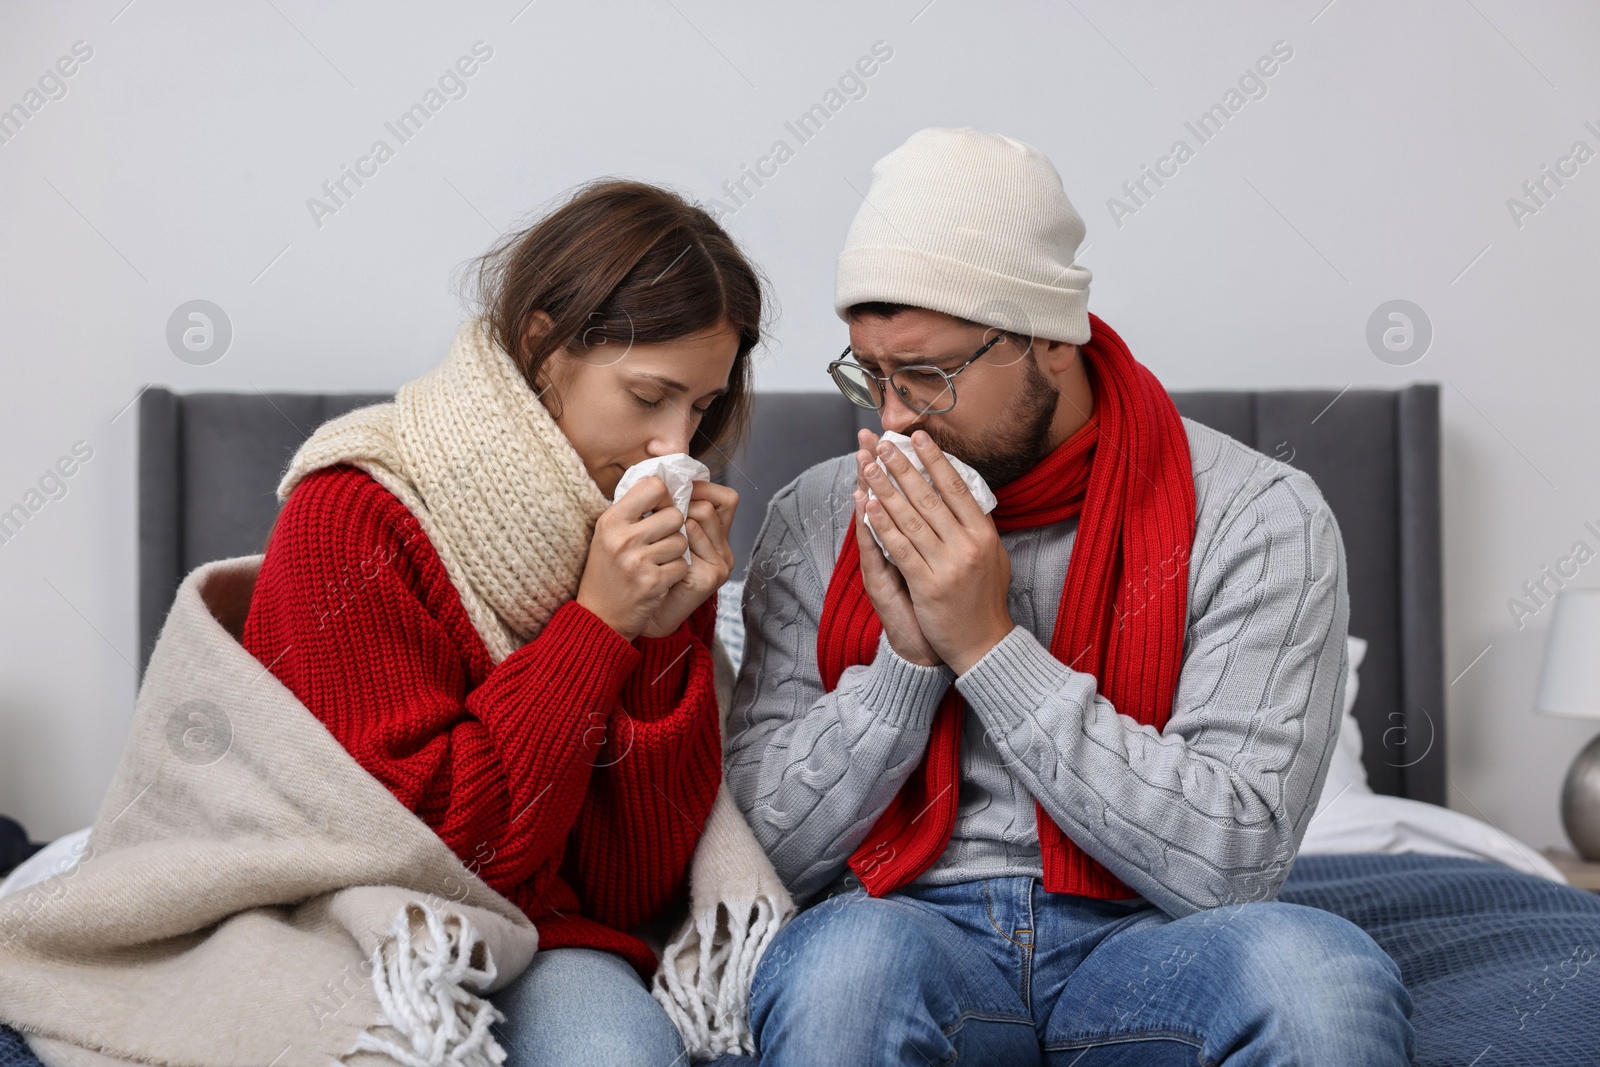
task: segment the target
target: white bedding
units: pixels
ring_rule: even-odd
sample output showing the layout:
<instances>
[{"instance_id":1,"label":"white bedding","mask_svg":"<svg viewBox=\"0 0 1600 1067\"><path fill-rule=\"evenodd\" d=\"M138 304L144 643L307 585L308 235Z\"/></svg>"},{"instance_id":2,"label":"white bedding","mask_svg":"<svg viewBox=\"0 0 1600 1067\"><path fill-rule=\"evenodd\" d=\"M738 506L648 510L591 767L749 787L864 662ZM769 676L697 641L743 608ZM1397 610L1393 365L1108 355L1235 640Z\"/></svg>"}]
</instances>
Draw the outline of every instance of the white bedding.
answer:
<instances>
[{"instance_id":1,"label":"white bedding","mask_svg":"<svg viewBox=\"0 0 1600 1067\"><path fill-rule=\"evenodd\" d=\"M1533 875L1566 884L1568 880L1538 850L1477 818L1437 805L1373 793L1366 780L1359 727L1351 713L1358 689L1358 669L1368 643L1359 637L1348 638L1349 664L1341 733L1319 802L1299 849L1301 855L1348 853L1425 853L1495 861ZM0 886L0 897L71 869L87 847L88 828L58 838L11 873ZM728 582L721 592L717 625L736 667L742 650L741 582Z\"/></svg>"},{"instance_id":2,"label":"white bedding","mask_svg":"<svg viewBox=\"0 0 1600 1067\"><path fill-rule=\"evenodd\" d=\"M1422 853L1457 856L1498 862L1530 874L1566 884L1567 878L1536 849L1481 820L1438 805L1374 793L1369 787L1362 759L1362 737L1352 712L1359 685L1358 670L1368 643L1354 636L1348 638L1348 673L1340 735L1318 804L1302 841L1299 855L1347 853Z\"/></svg>"},{"instance_id":3,"label":"white bedding","mask_svg":"<svg viewBox=\"0 0 1600 1067\"><path fill-rule=\"evenodd\" d=\"M1312 818L1298 854L1303 855L1342 853L1424 853L1490 860L1555 882L1567 883L1566 877L1533 847L1469 815L1433 804L1350 789Z\"/></svg>"}]
</instances>

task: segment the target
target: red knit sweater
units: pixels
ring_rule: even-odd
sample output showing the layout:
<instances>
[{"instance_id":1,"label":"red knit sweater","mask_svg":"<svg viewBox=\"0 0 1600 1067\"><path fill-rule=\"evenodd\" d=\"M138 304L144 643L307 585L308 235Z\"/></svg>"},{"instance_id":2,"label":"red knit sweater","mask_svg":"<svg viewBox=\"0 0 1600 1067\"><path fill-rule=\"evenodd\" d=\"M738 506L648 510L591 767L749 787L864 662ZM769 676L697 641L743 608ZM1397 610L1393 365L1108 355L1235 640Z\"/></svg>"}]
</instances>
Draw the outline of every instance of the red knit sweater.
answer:
<instances>
[{"instance_id":1,"label":"red knit sweater","mask_svg":"<svg viewBox=\"0 0 1600 1067\"><path fill-rule=\"evenodd\" d=\"M560 606L537 637L494 666L435 550L400 500L355 466L340 465L313 472L290 493L270 538L246 622L243 643L326 727L362 766L437 833L471 871L520 907L538 928L541 948L584 946L620 953L647 981L657 964L655 953L629 931L687 896L687 868L721 781L721 739L710 652L717 600L713 594L672 636L627 640L574 599Z\"/></svg>"}]
</instances>

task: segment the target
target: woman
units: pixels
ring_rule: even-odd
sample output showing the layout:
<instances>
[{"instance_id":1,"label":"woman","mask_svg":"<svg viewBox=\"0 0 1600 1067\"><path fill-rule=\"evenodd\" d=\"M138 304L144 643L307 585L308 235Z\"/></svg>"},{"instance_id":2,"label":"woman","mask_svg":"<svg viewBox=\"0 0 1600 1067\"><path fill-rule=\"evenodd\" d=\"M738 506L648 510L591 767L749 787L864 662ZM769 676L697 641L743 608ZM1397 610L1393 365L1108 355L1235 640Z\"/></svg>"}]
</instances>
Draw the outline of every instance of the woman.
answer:
<instances>
[{"instance_id":1,"label":"woman","mask_svg":"<svg viewBox=\"0 0 1600 1067\"><path fill-rule=\"evenodd\" d=\"M443 839L466 866L535 921L540 948L523 974L491 998L508 1019L495 1029L513 1064L675 1063L685 1050L673 1023L645 987L658 959L639 935L682 898L688 866L721 781L721 737L711 655L717 593L734 563L727 536L738 500L732 488L696 481L686 516L655 477L609 500L626 468L650 457L685 451L715 468L747 428L751 352L760 339L762 288L757 273L707 213L650 184L606 180L587 186L537 224L502 241L477 264L483 314L463 325L441 367L400 389L394 403L327 422L297 454L278 492L288 496L265 551L242 642L374 777Z\"/></svg>"}]
</instances>

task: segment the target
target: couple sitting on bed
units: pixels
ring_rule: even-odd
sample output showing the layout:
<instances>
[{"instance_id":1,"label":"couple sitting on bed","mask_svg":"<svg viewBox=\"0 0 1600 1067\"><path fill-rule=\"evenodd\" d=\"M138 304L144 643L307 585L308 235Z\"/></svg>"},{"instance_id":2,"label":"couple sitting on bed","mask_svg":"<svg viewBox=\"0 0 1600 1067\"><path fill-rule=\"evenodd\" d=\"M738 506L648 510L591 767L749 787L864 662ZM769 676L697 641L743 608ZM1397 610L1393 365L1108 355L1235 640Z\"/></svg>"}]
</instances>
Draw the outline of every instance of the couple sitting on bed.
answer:
<instances>
[{"instance_id":1,"label":"couple sitting on bed","mask_svg":"<svg viewBox=\"0 0 1600 1067\"><path fill-rule=\"evenodd\" d=\"M1411 1001L1393 961L1360 928L1328 911L1274 900L1305 832L1339 731L1348 610L1343 550L1334 517L1309 477L1181 416L1161 384L1087 304L1090 272L1073 261L1085 229L1050 162L1031 146L980 131L925 129L878 162L838 260L835 302L851 344L828 369L842 392L909 439L931 489L899 447L863 429L857 452L811 467L773 497L745 575L746 647L736 681L720 678L715 596L731 575L735 490L697 480L685 513L658 477L611 498L625 469L676 452L726 467L746 428L764 300L758 274L712 217L668 192L636 182L596 182L483 260L484 314L463 326L443 364L403 389L383 427L359 411L324 425L297 454L279 490L286 498L250 596L241 642L357 762L538 929L530 962L500 960L493 1033L509 1064L673 1064L741 1050L774 1067L796 1064L1403 1064L1412 1057ZM674 917L715 912L690 958L664 959ZM998 500L986 513L945 453L980 473Z\"/></svg>"},{"instance_id":2,"label":"couple sitting on bed","mask_svg":"<svg viewBox=\"0 0 1600 1067\"><path fill-rule=\"evenodd\" d=\"M540 930L540 951L496 1000L513 1064L677 1063L683 1039L646 986L658 960L627 928L654 917L682 885L723 776L752 833L801 910L767 945L748 992L749 1026L764 1065L1077 1062L1402 1063L1409 1059L1408 999L1395 966L1361 929L1328 912L1273 901L1310 816L1337 730L1348 607L1335 519L1308 477L1181 417L1158 381L1086 307L1090 271L1072 262L1084 229L1049 162L1027 145L972 131L927 130L881 161L839 258L835 305L850 327L839 387L914 442L940 494L921 490L908 458L863 430L858 453L810 469L774 497L747 573L748 642L724 742L711 681L715 592L731 574L734 490L698 480L685 516L654 477L593 514L631 464L675 452L725 465L747 419L763 301L756 273L710 217L665 192L633 184L596 184L505 247L491 274L484 359L509 352L543 432L531 441L484 440L482 428L440 415L415 450L458 471L428 508L461 516L455 549L529 617L506 620L529 642L492 670L435 548L421 535L383 552L409 517L400 500L334 451L290 493L262 564L243 641L370 771L468 860L488 841L479 875L524 908ZM571 540L534 539L474 505L491 496L480 480L528 482L536 503L571 519ZM940 451L971 464L999 497L985 516Z\"/></svg>"}]
</instances>

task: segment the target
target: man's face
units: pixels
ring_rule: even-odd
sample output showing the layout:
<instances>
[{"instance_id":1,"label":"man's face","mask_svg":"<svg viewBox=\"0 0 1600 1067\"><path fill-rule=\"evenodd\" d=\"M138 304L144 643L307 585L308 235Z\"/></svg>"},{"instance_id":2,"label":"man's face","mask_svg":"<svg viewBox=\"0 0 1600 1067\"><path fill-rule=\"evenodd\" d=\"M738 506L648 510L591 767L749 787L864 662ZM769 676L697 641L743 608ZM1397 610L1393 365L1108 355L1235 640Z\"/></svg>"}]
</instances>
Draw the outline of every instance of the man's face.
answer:
<instances>
[{"instance_id":1,"label":"man's face","mask_svg":"<svg viewBox=\"0 0 1600 1067\"><path fill-rule=\"evenodd\" d=\"M880 415L883 429L906 434L921 428L944 450L972 465L993 489L1005 485L1027 471L1050 451L1050 430L1060 393L1050 379L1042 373L1017 338L1008 335L954 378L955 406L938 414L920 413L909 407L889 388ZM860 314L850 322L850 340L854 359L872 373L885 376L900 366L925 363L953 373L997 331L971 325L943 313L922 309L907 309L889 318Z\"/></svg>"}]
</instances>

